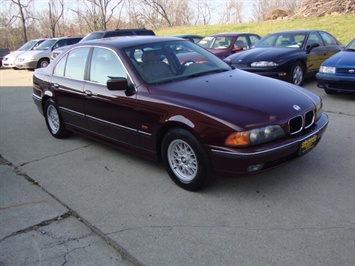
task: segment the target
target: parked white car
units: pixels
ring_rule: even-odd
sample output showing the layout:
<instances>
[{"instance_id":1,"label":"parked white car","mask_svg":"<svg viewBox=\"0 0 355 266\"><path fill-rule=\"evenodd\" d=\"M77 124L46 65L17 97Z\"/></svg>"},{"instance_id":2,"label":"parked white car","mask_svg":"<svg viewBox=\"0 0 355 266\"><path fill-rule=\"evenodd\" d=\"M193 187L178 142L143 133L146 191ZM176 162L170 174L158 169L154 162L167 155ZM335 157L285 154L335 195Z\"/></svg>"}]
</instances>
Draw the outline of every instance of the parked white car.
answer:
<instances>
[{"instance_id":1,"label":"parked white car","mask_svg":"<svg viewBox=\"0 0 355 266\"><path fill-rule=\"evenodd\" d=\"M47 40L44 38L40 38L42 39L37 39L31 40L27 42L23 45L17 50L14 51L7 55L3 58L3 67L6 68L12 68L16 69L15 64L16 58L20 55L28 51L30 51L34 49L44 41Z\"/></svg>"}]
</instances>

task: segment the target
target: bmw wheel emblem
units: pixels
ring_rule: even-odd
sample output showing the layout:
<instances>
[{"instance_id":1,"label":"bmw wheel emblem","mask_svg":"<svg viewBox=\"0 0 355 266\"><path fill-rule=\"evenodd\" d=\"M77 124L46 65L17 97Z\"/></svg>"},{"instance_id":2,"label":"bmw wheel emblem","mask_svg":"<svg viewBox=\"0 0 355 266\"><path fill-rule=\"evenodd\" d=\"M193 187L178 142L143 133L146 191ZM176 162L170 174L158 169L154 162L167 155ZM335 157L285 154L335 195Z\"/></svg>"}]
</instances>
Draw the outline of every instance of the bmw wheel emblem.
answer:
<instances>
[{"instance_id":1,"label":"bmw wheel emblem","mask_svg":"<svg viewBox=\"0 0 355 266\"><path fill-rule=\"evenodd\" d=\"M301 107L297 105L293 105L293 107L296 111L300 111L301 109Z\"/></svg>"}]
</instances>

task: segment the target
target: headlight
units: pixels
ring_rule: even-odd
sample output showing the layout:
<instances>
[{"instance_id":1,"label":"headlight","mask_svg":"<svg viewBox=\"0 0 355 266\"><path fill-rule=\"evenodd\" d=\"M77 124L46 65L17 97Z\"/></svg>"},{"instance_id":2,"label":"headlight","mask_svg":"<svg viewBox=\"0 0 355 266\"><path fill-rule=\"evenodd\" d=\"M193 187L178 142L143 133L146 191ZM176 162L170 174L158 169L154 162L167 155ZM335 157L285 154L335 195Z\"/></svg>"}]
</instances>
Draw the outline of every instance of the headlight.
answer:
<instances>
[{"instance_id":1,"label":"headlight","mask_svg":"<svg viewBox=\"0 0 355 266\"><path fill-rule=\"evenodd\" d=\"M336 72L336 68L334 67L325 66L321 66L319 70L319 72L326 73L334 74Z\"/></svg>"},{"instance_id":2,"label":"headlight","mask_svg":"<svg viewBox=\"0 0 355 266\"><path fill-rule=\"evenodd\" d=\"M229 146L244 146L258 144L263 143L280 138L285 136L285 134L281 126L277 125L271 125L266 127L253 129L249 131L237 132L233 133L227 137L226 141L225 139L225 144Z\"/></svg>"},{"instance_id":3,"label":"headlight","mask_svg":"<svg viewBox=\"0 0 355 266\"><path fill-rule=\"evenodd\" d=\"M278 64L274 62L270 61L257 61L259 62L254 62L250 65L253 67L273 67L278 66Z\"/></svg>"},{"instance_id":4,"label":"headlight","mask_svg":"<svg viewBox=\"0 0 355 266\"><path fill-rule=\"evenodd\" d=\"M35 61L36 59L34 56L30 56L28 59L31 61Z\"/></svg>"}]
</instances>

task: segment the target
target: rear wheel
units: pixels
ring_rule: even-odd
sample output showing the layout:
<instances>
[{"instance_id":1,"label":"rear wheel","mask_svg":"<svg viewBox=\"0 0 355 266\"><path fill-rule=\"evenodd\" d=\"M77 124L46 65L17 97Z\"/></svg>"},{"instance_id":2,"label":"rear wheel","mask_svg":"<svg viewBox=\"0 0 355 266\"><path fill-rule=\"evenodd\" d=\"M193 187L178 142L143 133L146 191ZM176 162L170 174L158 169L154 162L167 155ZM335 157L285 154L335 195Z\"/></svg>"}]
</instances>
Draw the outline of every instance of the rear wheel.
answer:
<instances>
[{"instance_id":1,"label":"rear wheel","mask_svg":"<svg viewBox=\"0 0 355 266\"><path fill-rule=\"evenodd\" d=\"M211 163L207 154L201 143L189 132L186 130L178 128L170 131L164 137L162 145L162 156L164 165L172 180L179 186L190 191L197 191L209 185L214 179L212 171Z\"/></svg>"},{"instance_id":2,"label":"rear wheel","mask_svg":"<svg viewBox=\"0 0 355 266\"><path fill-rule=\"evenodd\" d=\"M65 125L63 120L60 115L57 107L55 103L51 100L47 100L45 104L44 110L44 114L47 127L51 134L56 138L64 138L68 137L71 133L70 131L65 128Z\"/></svg>"},{"instance_id":3,"label":"rear wheel","mask_svg":"<svg viewBox=\"0 0 355 266\"><path fill-rule=\"evenodd\" d=\"M288 79L289 82L299 86L302 85L303 81L304 81L304 77L305 73L303 65L299 62L295 62L292 66L289 74Z\"/></svg>"}]
</instances>

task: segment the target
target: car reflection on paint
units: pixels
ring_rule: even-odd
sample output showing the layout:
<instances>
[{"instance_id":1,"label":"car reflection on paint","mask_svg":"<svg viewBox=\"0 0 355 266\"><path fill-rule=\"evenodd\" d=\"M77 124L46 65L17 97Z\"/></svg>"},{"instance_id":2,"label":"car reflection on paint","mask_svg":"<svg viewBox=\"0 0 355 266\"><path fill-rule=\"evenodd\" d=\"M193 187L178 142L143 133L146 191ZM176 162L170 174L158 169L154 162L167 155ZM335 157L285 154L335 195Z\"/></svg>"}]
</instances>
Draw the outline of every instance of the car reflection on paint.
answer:
<instances>
[{"instance_id":1,"label":"car reflection on paint","mask_svg":"<svg viewBox=\"0 0 355 266\"><path fill-rule=\"evenodd\" d=\"M229 65L201 47L189 41L171 37L121 37L76 44L61 54L46 68L35 70L33 78L33 99L39 110L44 116L49 131L55 138L66 138L73 132L79 133L154 160L161 160L173 181L179 186L187 190L195 191L207 186L218 176L235 176L257 173L293 160L309 152L316 146L326 129L328 122L328 117L322 110L321 98L306 90L294 85L239 70L233 70ZM189 58L184 62L178 56L187 52L197 53L201 60L195 62Z\"/></svg>"}]
</instances>

